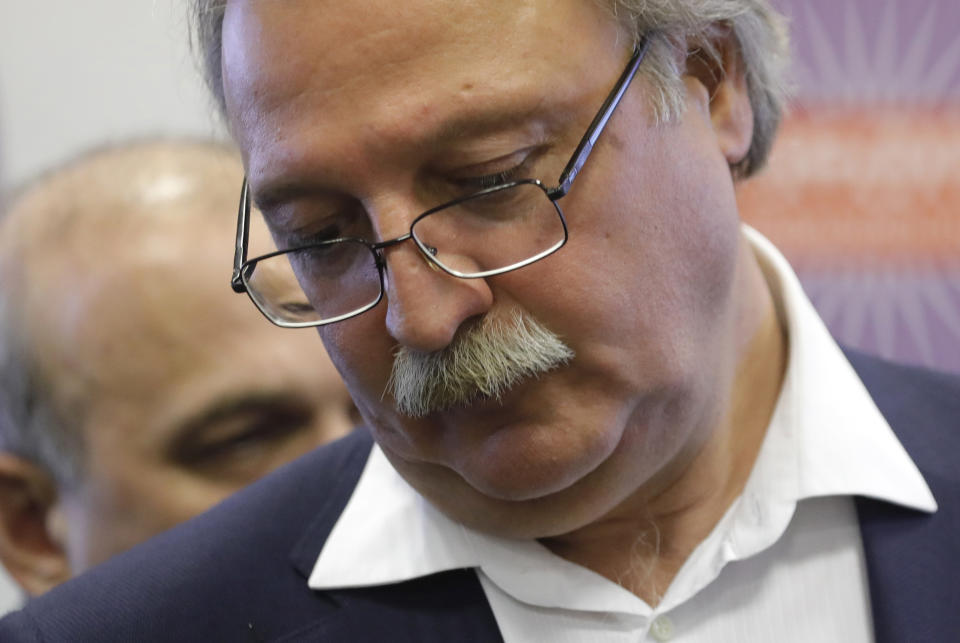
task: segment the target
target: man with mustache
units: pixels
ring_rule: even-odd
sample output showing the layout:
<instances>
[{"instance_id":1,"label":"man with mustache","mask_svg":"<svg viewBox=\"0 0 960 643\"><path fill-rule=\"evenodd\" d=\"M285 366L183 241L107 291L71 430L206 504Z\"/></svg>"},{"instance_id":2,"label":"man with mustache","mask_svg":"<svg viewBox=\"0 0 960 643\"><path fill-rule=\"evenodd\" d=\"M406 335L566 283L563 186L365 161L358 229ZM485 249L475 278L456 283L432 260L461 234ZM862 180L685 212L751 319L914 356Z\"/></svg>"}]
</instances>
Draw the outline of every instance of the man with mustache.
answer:
<instances>
[{"instance_id":1,"label":"man with mustache","mask_svg":"<svg viewBox=\"0 0 960 643\"><path fill-rule=\"evenodd\" d=\"M918 631L935 640L957 630L952 579L957 553L957 472L944 454L957 448L958 382L843 353L827 334L782 256L738 219L733 183L762 166L779 119L785 43L779 16L762 0L379 2L349 3L234 1L197 3L198 32L212 90L220 100L245 159L233 284L278 326L316 326L376 442L359 434L307 459L197 521L99 570L4 624L5 633L52 639L64 632L155 639L154 627L180 640L433 640L584 641L901 640ZM246 247L245 227L257 219L250 206L256 203L282 252L260 256ZM135 574L139 577L117 613L80 597ZM325 497L306 491L333 481L337 488Z\"/></svg>"}]
</instances>

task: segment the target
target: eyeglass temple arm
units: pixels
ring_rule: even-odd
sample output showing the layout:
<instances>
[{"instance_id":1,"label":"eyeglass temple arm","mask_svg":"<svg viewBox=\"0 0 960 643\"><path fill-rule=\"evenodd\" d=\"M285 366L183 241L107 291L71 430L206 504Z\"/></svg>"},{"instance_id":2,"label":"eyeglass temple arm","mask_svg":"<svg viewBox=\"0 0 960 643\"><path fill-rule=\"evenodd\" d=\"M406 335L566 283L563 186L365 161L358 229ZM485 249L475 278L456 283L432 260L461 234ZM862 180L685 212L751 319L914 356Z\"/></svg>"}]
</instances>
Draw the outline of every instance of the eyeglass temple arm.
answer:
<instances>
[{"instance_id":1,"label":"eyeglass temple arm","mask_svg":"<svg viewBox=\"0 0 960 643\"><path fill-rule=\"evenodd\" d=\"M238 207L238 218L231 286L236 293L246 293L246 288L241 276L242 267L247 258L247 248L249 236L250 202L248 184L245 176L242 185L240 203Z\"/></svg>"},{"instance_id":2,"label":"eyeglass temple arm","mask_svg":"<svg viewBox=\"0 0 960 643\"><path fill-rule=\"evenodd\" d=\"M599 137L630 84L650 44L645 35L636 46L627 66L591 123L587 130L587 134L581 141L560 177L558 186L550 191L550 197L556 199L566 195L577 175L585 163Z\"/></svg>"}]
</instances>

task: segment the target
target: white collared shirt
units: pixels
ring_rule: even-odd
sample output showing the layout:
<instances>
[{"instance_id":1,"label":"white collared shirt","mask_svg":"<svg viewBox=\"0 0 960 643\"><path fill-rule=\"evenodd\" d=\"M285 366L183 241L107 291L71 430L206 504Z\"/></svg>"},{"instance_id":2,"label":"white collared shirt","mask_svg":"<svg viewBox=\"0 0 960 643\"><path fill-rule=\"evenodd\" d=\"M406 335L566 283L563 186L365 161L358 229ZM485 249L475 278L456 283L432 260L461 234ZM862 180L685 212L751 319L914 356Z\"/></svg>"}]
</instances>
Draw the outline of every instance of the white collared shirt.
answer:
<instances>
[{"instance_id":1,"label":"white collared shirt","mask_svg":"<svg viewBox=\"0 0 960 643\"><path fill-rule=\"evenodd\" d=\"M930 513L937 509L932 493L809 302L786 260L764 237L744 225L788 328L790 355L782 389L763 444L744 489L712 531L684 563L656 608L604 577L556 555L536 541L510 540L475 531L451 520L430 505L397 474L375 445L356 489L322 550L308 581L313 590L387 584L458 568L475 568L506 643L523 642L599 642L674 641L686 643L760 641L873 641L873 631L862 546L852 495L870 496Z\"/></svg>"}]
</instances>

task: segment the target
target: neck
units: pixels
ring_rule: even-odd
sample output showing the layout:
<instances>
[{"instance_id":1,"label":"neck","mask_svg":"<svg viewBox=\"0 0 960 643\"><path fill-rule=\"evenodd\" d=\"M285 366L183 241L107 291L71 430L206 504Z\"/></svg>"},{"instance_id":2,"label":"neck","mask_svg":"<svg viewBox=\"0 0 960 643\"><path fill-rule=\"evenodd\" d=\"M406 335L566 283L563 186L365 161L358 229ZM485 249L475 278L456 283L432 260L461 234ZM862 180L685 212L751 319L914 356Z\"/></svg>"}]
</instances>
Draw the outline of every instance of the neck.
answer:
<instances>
[{"instance_id":1,"label":"neck","mask_svg":"<svg viewBox=\"0 0 960 643\"><path fill-rule=\"evenodd\" d=\"M624 586L649 604L656 605L687 558L714 528L734 500L741 494L755 462L779 394L786 363L787 345L784 328L778 317L772 295L749 245L743 240L734 284L737 305L729 322L730 354L725 360L727 373L716 379L730 382L705 429L697 433L707 437L674 467L668 481L660 484L656 490L640 489L605 519L560 537L544 540L544 544L558 555L589 568Z\"/></svg>"}]
</instances>

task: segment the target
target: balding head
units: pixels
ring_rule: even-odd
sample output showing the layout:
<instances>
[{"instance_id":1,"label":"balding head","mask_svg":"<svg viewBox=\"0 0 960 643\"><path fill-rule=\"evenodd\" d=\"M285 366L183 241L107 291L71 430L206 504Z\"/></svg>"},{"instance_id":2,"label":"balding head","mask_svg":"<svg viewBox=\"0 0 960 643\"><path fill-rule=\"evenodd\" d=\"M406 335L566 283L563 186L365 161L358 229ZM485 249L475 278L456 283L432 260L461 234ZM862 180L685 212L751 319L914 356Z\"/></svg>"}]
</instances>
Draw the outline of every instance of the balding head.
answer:
<instances>
[{"instance_id":1,"label":"balding head","mask_svg":"<svg viewBox=\"0 0 960 643\"><path fill-rule=\"evenodd\" d=\"M50 473L48 526L52 540L65 547L74 573L198 512L277 465L349 430L351 407L343 385L313 332L281 333L229 287L233 227L242 170L233 150L211 143L145 142L94 152L33 182L13 199L0 225L0 307L2 311L2 403L7 412L0 438L7 456ZM254 229L260 251L270 246L265 230Z\"/></svg>"},{"instance_id":2,"label":"balding head","mask_svg":"<svg viewBox=\"0 0 960 643\"><path fill-rule=\"evenodd\" d=\"M3 343L5 391L13 398L3 405L13 416L4 422L1 446L43 462L63 484L74 482L80 465L77 455L82 437L75 429L82 421L97 363L83 360L85 324L97 326L117 311L109 310L132 297L138 299L136 312L146 312L150 291L130 288L128 270L133 266L170 277L202 235L215 235L221 249L230 232L230 210L240 173L233 150L213 143L156 141L98 150L83 156L30 182L13 197L0 225L0 308L7 337ZM102 314L89 315L92 308L100 308Z\"/></svg>"}]
</instances>

